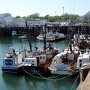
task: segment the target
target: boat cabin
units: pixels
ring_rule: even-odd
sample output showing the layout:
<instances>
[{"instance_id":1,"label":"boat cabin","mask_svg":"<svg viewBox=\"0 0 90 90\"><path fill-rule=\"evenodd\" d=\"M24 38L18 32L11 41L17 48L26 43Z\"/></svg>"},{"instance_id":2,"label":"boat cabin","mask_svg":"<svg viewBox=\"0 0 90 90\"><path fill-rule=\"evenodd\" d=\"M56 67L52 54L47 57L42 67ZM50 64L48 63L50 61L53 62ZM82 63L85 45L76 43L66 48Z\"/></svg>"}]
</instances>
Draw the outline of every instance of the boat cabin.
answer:
<instances>
[{"instance_id":1,"label":"boat cabin","mask_svg":"<svg viewBox=\"0 0 90 90\"><path fill-rule=\"evenodd\" d=\"M13 65L11 66L15 65L15 59L13 58L4 58L3 61L3 65L6 66L10 66Z\"/></svg>"},{"instance_id":2,"label":"boat cabin","mask_svg":"<svg viewBox=\"0 0 90 90\"><path fill-rule=\"evenodd\" d=\"M79 55L78 51L70 52L69 50L68 52L66 51L64 52L63 52L55 56L52 62L52 64L57 64L55 63L59 64L57 63L61 64L59 63L65 63L69 61L70 62L76 60L77 60L78 55Z\"/></svg>"},{"instance_id":3,"label":"boat cabin","mask_svg":"<svg viewBox=\"0 0 90 90\"><path fill-rule=\"evenodd\" d=\"M37 66L43 64L45 64L46 60L46 55L37 55L39 56L25 58L24 61L24 65L27 66Z\"/></svg>"},{"instance_id":4,"label":"boat cabin","mask_svg":"<svg viewBox=\"0 0 90 90\"><path fill-rule=\"evenodd\" d=\"M90 55L85 53L85 54L80 55L77 60L77 69L79 69L85 65L85 64L90 63Z\"/></svg>"}]
</instances>

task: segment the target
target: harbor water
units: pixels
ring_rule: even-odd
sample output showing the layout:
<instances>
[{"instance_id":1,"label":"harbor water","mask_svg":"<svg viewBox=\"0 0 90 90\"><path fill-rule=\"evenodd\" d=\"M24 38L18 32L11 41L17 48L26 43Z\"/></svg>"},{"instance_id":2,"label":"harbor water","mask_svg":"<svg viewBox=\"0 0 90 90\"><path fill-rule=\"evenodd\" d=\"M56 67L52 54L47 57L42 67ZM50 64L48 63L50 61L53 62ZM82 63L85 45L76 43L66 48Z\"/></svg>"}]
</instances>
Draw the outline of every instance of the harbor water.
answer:
<instances>
[{"instance_id":1,"label":"harbor water","mask_svg":"<svg viewBox=\"0 0 90 90\"><path fill-rule=\"evenodd\" d=\"M77 87L79 83L79 81L76 81L75 83L76 77L65 77L67 78L61 77L57 78L53 80L51 79L45 79L41 77L41 78L34 77L28 74L20 75L7 73L3 73L1 69L1 67L3 63L3 58L4 58L6 53L8 52L11 47L15 48L17 51L22 48L24 48L28 50L29 50L29 44L27 39L14 39L8 38L4 39L6 38L2 39L4 38L0 39L0 90L76 90ZM66 40L63 41L53 42L53 45L60 49L60 52L64 50L67 46L68 45L68 41ZM32 47L34 48L36 46L40 49L42 49L44 47L43 42L37 42L34 40L32 40Z\"/></svg>"}]
</instances>

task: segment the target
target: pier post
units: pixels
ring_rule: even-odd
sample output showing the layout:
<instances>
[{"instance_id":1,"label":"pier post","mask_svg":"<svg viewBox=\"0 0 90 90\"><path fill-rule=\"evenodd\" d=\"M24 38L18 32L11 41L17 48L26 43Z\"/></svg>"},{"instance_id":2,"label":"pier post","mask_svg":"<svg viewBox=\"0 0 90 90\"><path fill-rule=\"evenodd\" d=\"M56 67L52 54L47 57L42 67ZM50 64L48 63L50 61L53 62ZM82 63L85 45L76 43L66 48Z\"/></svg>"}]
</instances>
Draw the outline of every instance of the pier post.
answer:
<instances>
[{"instance_id":1,"label":"pier post","mask_svg":"<svg viewBox=\"0 0 90 90\"><path fill-rule=\"evenodd\" d=\"M80 82L84 82L85 79L89 71L89 69L87 68L82 68L80 72Z\"/></svg>"},{"instance_id":2,"label":"pier post","mask_svg":"<svg viewBox=\"0 0 90 90\"><path fill-rule=\"evenodd\" d=\"M81 69L80 74L80 82L83 82L84 81L83 74L83 69Z\"/></svg>"}]
</instances>

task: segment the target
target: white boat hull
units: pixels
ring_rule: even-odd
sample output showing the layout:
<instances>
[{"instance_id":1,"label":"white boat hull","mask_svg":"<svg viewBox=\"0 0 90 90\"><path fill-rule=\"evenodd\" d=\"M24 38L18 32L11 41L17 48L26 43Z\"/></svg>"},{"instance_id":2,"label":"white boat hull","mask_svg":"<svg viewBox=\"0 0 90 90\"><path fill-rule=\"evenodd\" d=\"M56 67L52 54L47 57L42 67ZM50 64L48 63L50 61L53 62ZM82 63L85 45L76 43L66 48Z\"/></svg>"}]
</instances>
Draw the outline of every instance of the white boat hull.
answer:
<instances>
[{"instance_id":1,"label":"white boat hull","mask_svg":"<svg viewBox=\"0 0 90 90\"><path fill-rule=\"evenodd\" d=\"M49 67L48 67L51 72L51 74L55 74L64 75L72 75L72 70L70 69L65 69L61 68L63 69L52 67L53 66Z\"/></svg>"}]
</instances>

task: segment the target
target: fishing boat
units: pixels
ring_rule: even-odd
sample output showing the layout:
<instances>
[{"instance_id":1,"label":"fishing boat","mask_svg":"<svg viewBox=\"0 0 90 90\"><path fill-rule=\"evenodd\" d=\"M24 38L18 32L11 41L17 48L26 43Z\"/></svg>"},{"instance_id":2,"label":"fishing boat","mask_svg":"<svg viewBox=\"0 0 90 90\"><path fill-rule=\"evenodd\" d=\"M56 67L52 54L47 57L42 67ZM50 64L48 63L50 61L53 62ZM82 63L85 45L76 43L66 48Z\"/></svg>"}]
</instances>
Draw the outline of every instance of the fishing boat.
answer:
<instances>
[{"instance_id":1,"label":"fishing boat","mask_svg":"<svg viewBox=\"0 0 90 90\"><path fill-rule=\"evenodd\" d=\"M66 38L66 35L62 33L55 32L55 40L62 40Z\"/></svg>"},{"instance_id":2,"label":"fishing boat","mask_svg":"<svg viewBox=\"0 0 90 90\"><path fill-rule=\"evenodd\" d=\"M54 41L55 39L54 34L51 32L50 32L46 34L46 41ZM39 34L36 38L40 41L44 41L44 39L45 35L41 34Z\"/></svg>"},{"instance_id":3,"label":"fishing boat","mask_svg":"<svg viewBox=\"0 0 90 90\"><path fill-rule=\"evenodd\" d=\"M15 53L15 49L14 49L12 50L6 54L5 58L3 58L3 62L2 69L3 72L16 73L22 73L22 69L21 68L23 65L22 61L24 57L22 55L20 51L18 55Z\"/></svg>"},{"instance_id":4,"label":"fishing boat","mask_svg":"<svg viewBox=\"0 0 90 90\"><path fill-rule=\"evenodd\" d=\"M38 47L35 47L35 50L32 50L32 46L30 40L30 34L29 36L28 34L29 38L28 37L29 41L30 51L28 52L26 52L26 58L25 56L24 61L23 65L24 63L23 70L26 72L24 73L38 74L46 74L46 72L50 72L48 70L49 65L50 66L52 59L55 55L59 53L59 49L52 46L54 45L51 44L46 42L46 23L45 26L45 30L44 28L45 32L44 45L44 49L43 50L39 50Z\"/></svg>"},{"instance_id":5,"label":"fishing boat","mask_svg":"<svg viewBox=\"0 0 90 90\"><path fill-rule=\"evenodd\" d=\"M90 65L90 50L88 50L90 49L86 50L86 52L82 54L80 54L77 60L77 68L80 72L81 69L86 67L87 65L87 69Z\"/></svg>"},{"instance_id":6,"label":"fishing boat","mask_svg":"<svg viewBox=\"0 0 90 90\"><path fill-rule=\"evenodd\" d=\"M44 54L40 54L42 55L37 55L33 57L28 57L24 59L24 66L23 68L25 72L26 74L27 72L33 74L45 74L46 73L45 70L45 66L44 66L46 63L46 55ZM47 64L48 65L51 63L48 61ZM46 69L48 67L47 65Z\"/></svg>"},{"instance_id":7,"label":"fishing boat","mask_svg":"<svg viewBox=\"0 0 90 90\"><path fill-rule=\"evenodd\" d=\"M50 66L52 59L55 55L59 53L59 50L55 48L51 47L46 47L48 48L44 51L45 50L41 51L39 50L31 51L30 53L30 51L26 53L26 58L24 58L24 60L23 64L24 64L23 69L25 72L26 73L35 74L39 75L38 74L42 75L40 74L46 75L44 74L49 74L50 72L48 69L49 65Z\"/></svg>"},{"instance_id":8,"label":"fishing boat","mask_svg":"<svg viewBox=\"0 0 90 90\"><path fill-rule=\"evenodd\" d=\"M80 49L84 49L84 50L88 48L89 50L90 48L90 35L80 34L82 35L76 34L74 36L74 43L77 44Z\"/></svg>"},{"instance_id":9,"label":"fishing boat","mask_svg":"<svg viewBox=\"0 0 90 90\"><path fill-rule=\"evenodd\" d=\"M51 63L50 67L48 67L51 72L51 74L55 74L56 76L56 74L63 75L71 75L77 72L77 67L76 69L77 65L77 59L80 53L77 46L75 46L71 45L67 47L64 51L59 54L56 55L52 60L52 65Z\"/></svg>"},{"instance_id":10,"label":"fishing boat","mask_svg":"<svg viewBox=\"0 0 90 90\"><path fill-rule=\"evenodd\" d=\"M37 38L37 40L39 40L39 41L44 41L45 37L47 42L48 41L48 42L53 42L53 41L61 40L66 38L66 35L62 33L58 33L58 31L54 32L53 31L49 31L47 30L47 27L45 27L43 26L43 32L39 34L36 38ZM46 25L45 25L46 26ZM45 30L46 29L46 30Z\"/></svg>"},{"instance_id":11,"label":"fishing boat","mask_svg":"<svg viewBox=\"0 0 90 90\"><path fill-rule=\"evenodd\" d=\"M63 33L54 32L56 33L48 32L47 31L46 36L46 41L52 41L50 42L60 40L67 38L66 37ZM45 37L43 34L39 34L37 37L38 40L43 41L44 41L44 37Z\"/></svg>"}]
</instances>

